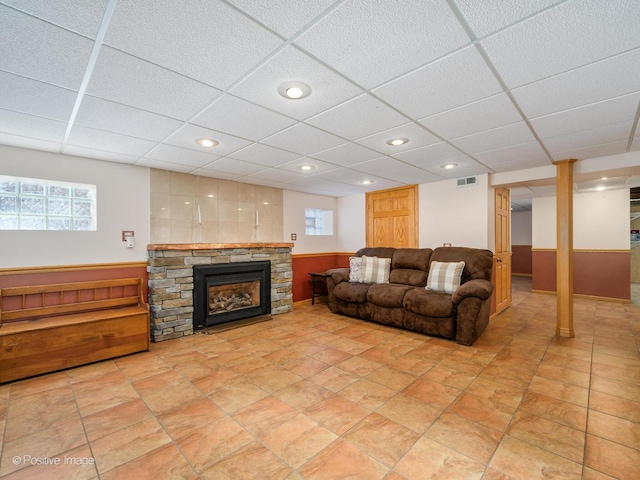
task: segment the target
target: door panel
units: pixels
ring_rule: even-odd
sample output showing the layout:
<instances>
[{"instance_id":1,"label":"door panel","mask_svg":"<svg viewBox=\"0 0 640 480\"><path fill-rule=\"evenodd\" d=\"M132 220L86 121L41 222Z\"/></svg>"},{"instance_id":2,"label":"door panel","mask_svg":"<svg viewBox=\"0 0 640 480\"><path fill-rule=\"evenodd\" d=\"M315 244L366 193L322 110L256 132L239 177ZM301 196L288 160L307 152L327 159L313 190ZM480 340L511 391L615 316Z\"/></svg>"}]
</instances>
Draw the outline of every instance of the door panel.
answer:
<instances>
[{"instance_id":1,"label":"door panel","mask_svg":"<svg viewBox=\"0 0 640 480\"><path fill-rule=\"evenodd\" d=\"M418 248L418 194L417 185L367 193L366 198L367 217L366 228L366 247L373 247Z\"/></svg>"},{"instance_id":2,"label":"door panel","mask_svg":"<svg viewBox=\"0 0 640 480\"><path fill-rule=\"evenodd\" d=\"M495 190L495 250L494 254L495 258L495 284L496 315L511 305L511 256L510 233L510 193L508 189L499 188Z\"/></svg>"}]
</instances>

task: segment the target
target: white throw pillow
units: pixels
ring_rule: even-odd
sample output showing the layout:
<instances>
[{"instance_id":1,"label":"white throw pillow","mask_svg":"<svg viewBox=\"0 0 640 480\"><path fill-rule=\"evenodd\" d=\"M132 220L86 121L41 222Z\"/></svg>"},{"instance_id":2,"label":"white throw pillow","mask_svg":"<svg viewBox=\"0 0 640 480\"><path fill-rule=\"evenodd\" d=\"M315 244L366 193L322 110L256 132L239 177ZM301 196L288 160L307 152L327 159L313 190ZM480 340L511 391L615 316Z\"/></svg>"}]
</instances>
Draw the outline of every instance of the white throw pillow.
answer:
<instances>
[{"instance_id":1,"label":"white throw pillow","mask_svg":"<svg viewBox=\"0 0 640 480\"><path fill-rule=\"evenodd\" d=\"M362 257L349 257L349 265L350 269L349 276L349 282L356 283L362 283Z\"/></svg>"},{"instance_id":2,"label":"white throw pillow","mask_svg":"<svg viewBox=\"0 0 640 480\"><path fill-rule=\"evenodd\" d=\"M441 262L433 261L430 266L426 288L426 289L439 292L452 293L460 286L461 276L465 265L465 261L455 262Z\"/></svg>"},{"instance_id":3,"label":"white throw pillow","mask_svg":"<svg viewBox=\"0 0 640 480\"><path fill-rule=\"evenodd\" d=\"M391 260L390 258L369 257L362 255L362 281L365 283L389 283L390 264Z\"/></svg>"}]
</instances>

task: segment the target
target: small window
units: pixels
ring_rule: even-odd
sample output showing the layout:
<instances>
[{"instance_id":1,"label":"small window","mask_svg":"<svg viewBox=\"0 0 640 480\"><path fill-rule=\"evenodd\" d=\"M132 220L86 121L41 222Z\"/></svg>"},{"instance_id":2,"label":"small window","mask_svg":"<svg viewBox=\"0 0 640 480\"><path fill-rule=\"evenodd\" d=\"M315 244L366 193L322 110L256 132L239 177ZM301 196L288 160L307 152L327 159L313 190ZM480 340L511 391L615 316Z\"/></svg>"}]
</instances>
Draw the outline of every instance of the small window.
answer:
<instances>
[{"instance_id":1,"label":"small window","mask_svg":"<svg viewBox=\"0 0 640 480\"><path fill-rule=\"evenodd\" d=\"M17 177L0 176L0 230L44 230L67 231L95 231L97 226L96 215L96 186Z\"/></svg>"},{"instance_id":2,"label":"small window","mask_svg":"<svg viewBox=\"0 0 640 480\"><path fill-rule=\"evenodd\" d=\"M333 211L308 208L305 211L305 231L306 235L333 235Z\"/></svg>"}]
</instances>

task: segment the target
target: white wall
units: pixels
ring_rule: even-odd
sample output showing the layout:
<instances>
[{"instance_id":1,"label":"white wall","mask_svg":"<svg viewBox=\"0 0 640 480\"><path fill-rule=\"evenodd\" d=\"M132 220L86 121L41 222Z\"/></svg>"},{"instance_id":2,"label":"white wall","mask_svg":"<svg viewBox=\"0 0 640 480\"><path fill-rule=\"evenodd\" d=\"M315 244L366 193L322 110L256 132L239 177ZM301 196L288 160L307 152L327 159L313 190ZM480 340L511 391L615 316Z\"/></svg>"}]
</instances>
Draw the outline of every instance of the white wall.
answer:
<instances>
[{"instance_id":1,"label":"white wall","mask_svg":"<svg viewBox=\"0 0 640 480\"><path fill-rule=\"evenodd\" d=\"M94 184L97 188L97 230L89 232L37 231L0 231L0 268L147 261L146 247L150 239L149 220L150 203L149 169L128 165L5 146L0 146L0 174L77 183ZM127 249L121 239L122 230L135 230L135 248Z\"/></svg>"},{"instance_id":2,"label":"white wall","mask_svg":"<svg viewBox=\"0 0 640 480\"><path fill-rule=\"evenodd\" d=\"M532 211L518 211L511 213L511 245L532 245Z\"/></svg>"},{"instance_id":3,"label":"white wall","mask_svg":"<svg viewBox=\"0 0 640 480\"><path fill-rule=\"evenodd\" d=\"M337 198L338 215L337 222L338 238L337 251L342 252L354 253L361 248L366 247L366 219L365 215L366 209L366 196L363 194Z\"/></svg>"},{"instance_id":4,"label":"white wall","mask_svg":"<svg viewBox=\"0 0 640 480\"><path fill-rule=\"evenodd\" d=\"M630 249L629 236L630 203L628 189L606 191L575 194L573 198L574 216L573 242L576 249L612 250L626 250ZM533 198L532 207L532 247L556 249L556 197L551 197Z\"/></svg>"},{"instance_id":5,"label":"white wall","mask_svg":"<svg viewBox=\"0 0 640 480\"><path fill-rule=\"evenodd\" d=\"M424 248L435 248L447 243L457 246L494 249L494 245L490 244L494 235L490 235L491 225L490 221L493 217L493 206L489 204L492 193L488 186L488 175L478 175L478 184L473 186L456 187L456 179L419 185L419 247Z\"/></svg>"},{"instance_id":6,"label":"white wall","mask_svg":"<svg viewBox=\"0 0 640 480\"><path fill-rule=\"evenodd\" d=\"M292 191L283 190L283 227L284 237L282 241L294 243L292 254L333 252L337 251L338 246L337 235L337 199L333 197L322 196ZM305 234L305 209L307 208L330 210L334 212L333 228L334 234L317 236ZM291 241L291 233L297 234L297 240ZM340 216L345 215L340 211Z\"/></svg>"}]
</instances>

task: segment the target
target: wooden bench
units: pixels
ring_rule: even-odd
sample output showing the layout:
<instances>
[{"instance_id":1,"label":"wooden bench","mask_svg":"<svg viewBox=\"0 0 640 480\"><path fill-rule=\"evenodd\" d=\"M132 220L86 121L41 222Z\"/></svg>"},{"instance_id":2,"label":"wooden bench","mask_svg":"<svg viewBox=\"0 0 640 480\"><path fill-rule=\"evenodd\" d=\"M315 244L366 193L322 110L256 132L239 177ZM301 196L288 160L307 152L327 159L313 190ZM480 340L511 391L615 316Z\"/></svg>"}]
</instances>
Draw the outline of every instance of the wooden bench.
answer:
<instances>
[{"instance_id":1,"label":"wooden bench","mask_svg":"<svg viewBox=\"0 0 640 480\"><path fill-rule=\"evenodd\" d=\"M149 349L150 333L149 307L143 296L143 284L140 278L119 279L4 288L0 289L0 383L6 382L116 357Z\"/></svg>"}]
</instances>

